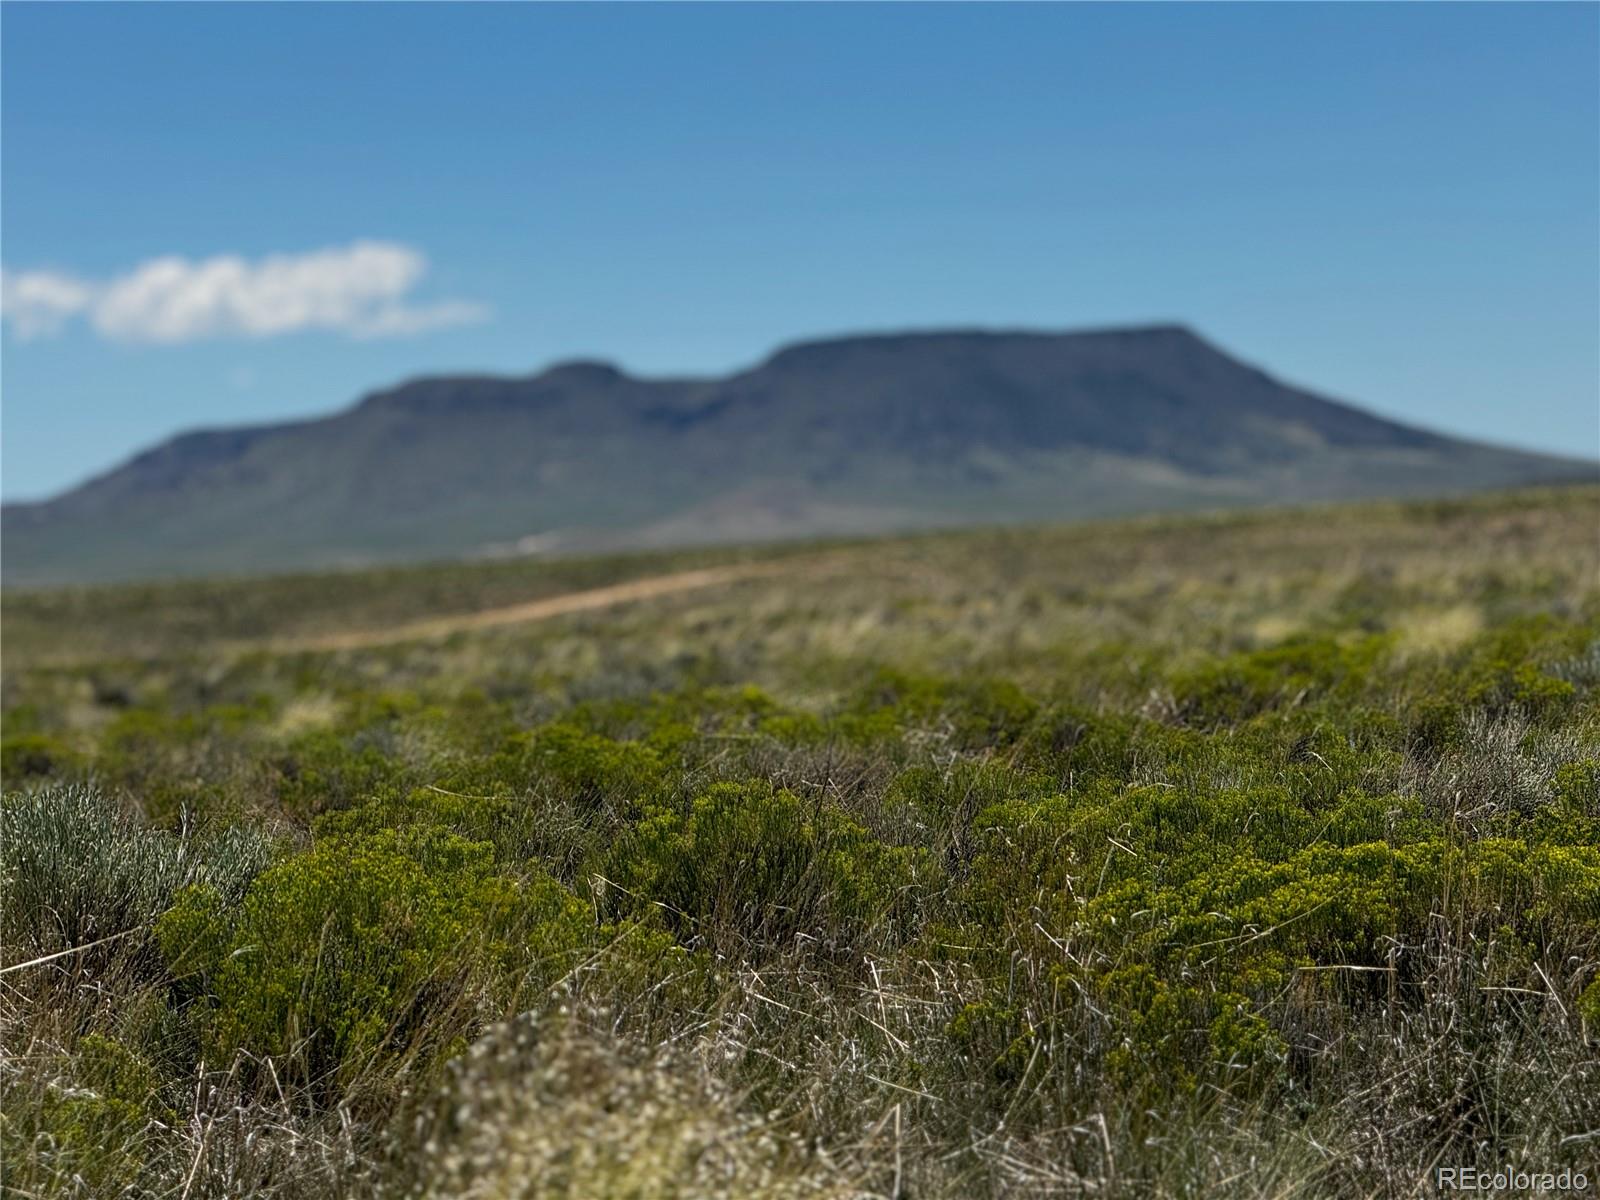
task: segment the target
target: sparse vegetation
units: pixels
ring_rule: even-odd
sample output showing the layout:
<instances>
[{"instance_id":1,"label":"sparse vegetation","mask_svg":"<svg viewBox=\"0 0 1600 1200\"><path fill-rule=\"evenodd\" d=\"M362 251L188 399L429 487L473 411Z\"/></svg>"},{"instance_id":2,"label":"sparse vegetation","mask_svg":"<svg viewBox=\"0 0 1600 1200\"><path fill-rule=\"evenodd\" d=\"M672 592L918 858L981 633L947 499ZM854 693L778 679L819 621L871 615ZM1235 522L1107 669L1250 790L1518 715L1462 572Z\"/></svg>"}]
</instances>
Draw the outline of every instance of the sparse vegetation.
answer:
<instances>
[{"instance_id":1,"label":"sparse vegetation","mask_svg":"<svg viewBox=\"0 0 1600 1200\"><path fill-rule=\"evenodd\" d=\"M713 589L526 625L337 652L295 648L283 638L508 602L530 567L453 567L330 580L322 609L309 580L5 596L4 804L0 814L0 1191L29 1196L847 1197L1419 1195L1436 1163L1596 1168L1600 1149L1600 490L1576 489L1454 501L925 537L768 553L785 570ZM643 561L542 569L579 587L664 569ZM234 586L252 616L200 614Z\"/></svg>"}]
</instances>

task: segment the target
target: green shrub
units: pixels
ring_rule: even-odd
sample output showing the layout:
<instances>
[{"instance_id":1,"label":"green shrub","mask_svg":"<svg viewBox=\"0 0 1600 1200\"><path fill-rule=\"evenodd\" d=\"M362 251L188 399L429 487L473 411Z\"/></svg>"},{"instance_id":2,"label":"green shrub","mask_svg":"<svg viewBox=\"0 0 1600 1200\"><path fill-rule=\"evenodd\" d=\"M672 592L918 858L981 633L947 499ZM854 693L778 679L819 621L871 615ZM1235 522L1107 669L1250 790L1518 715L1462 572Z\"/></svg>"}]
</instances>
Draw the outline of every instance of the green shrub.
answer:
<instances>
[{"instance_id":1,"label":"green shrub","mask_svg":"<svg viewBox=\"0 0 1600 1200\"><path fill-rule=\"evenodd\" d=\"M322 838L376 835L386 830L432 825L447 829L471 841L493 843L498 858L516 857L508 843L521 803L508 797L459 793L432 786L411 789L402 796L391 791L381 792L353 806L324 813L313 822L313 830Z\"/></svg>"},{"instance_id":2,"label":"green shrub","mask_svg":"<svg viewBox=\"0 0 1600 1200\"><path fill-rule=\"evenodd\" d=\"M1015 1009L986 1000L965 1004L948 1025L945 1031L954 1049L963 1057L973 1059L983 1067L988 1082L999 1088L1015 1088L1021 1081L1036 1044L1035 1032L1024 1016Z\"/></svg>"},{"instance_id":3,"label":"green shrub","mask_svg":"<svg viewBox=\"0 0 1600 1200\"><path fill-rule=\"evenodd\" d=\"M1567 709L1578 693L1573 682L1552 672L1561 664L1587 648L1593 633L1580 626L1562 623L1545 614L1509 622L1486 632L1470 647L1463 665L1458 669L1452 691L1464 708L1478 707L1498 715L1514 708L1537 720L1555 716Z\"/></svg>"},{"instance_id":4,"label":"green shrub","mask_svg":"<svg viewBox=\"0 0 1600 1200\"><path fill-rule=\"evenodd\" d=\"M857 692L833 724L840 733L854 741L875 741L893 737L909 728L946 727L956 744L968 748L1008 745L1023 737L1039 712L1039 705L1010 680L979 677L944 679L884 668L875 672Z\"/></svg>"},{"instance_id":5,"label":"green shrub","mask_svg":"<svg viewBox=\"0 0 1600 1200\"><path fill-rule=\"evenodd\" d=\"M294 1079L348 1087L363 1070L395 1070L415 1062L427 1066L458 1035L490 965L510 954L503 940L519 902L557 908L552 918L567 919L558 888L520 890L493 870L492 849L428 825L358 837L330 838L262 873L237 909L209 887L191 888L157 924L157 936L175 975L199 975L215 998L214 1039L226 1053L239 1049L283 1059Z\"/></svg>"},{"instance_id":6,"label":"green shrub","mask_svg":"<svg viewBox=\"0 0 1600 1200\"><path fill-rule=\"evenodd\" d=\"M1600 978L1595 978L1579 996L1578 1008L1579 1014L1593 1029L1596 1036L1600 1038Z\"/></svg>"},{"instance_id":7,"label":"green shrub","mask_svg":"<svg viewBox=\"0 0 1600 1200\"><path fill-rule=\"evenodd\" d=\"M1564 763L1557 768L1552 786L1557 806L1576 816L1600 818L1600 758L1587 758L1580 761Z\"/></svg>"},{"instance_id":8,"label":"green shrub","mask_svg":"<svg viewBox=\"0 0 1600 1200\"><path fill-rule=\"evenodd\" d=\"M893 928L909 911L909 893L927 876L924 855L883 844L842 814L762 783L716 785L684 810L657 810L620 841L607 875L623 889L623 896L659 905L667 922L688 942L706 944L739 957L809 948L837 954L858 945L873 931L892 935Z\"/></svg>"},{"instance_id":9,"label":"green shrub","mask_svg":"<svg viewBox=\"0 0 1600 1200\"><path fill-rule=\"evenodd\" d=\"M593 811L602 807L621 812L655 794L666 784L667 770L660 753L651 746L637 742L617 741L570 723L560 722L541 727L530 735L520 735L525 765L530 774L554 786L584 809Z\"/></svg>"},{"instance_id":10,"label":"green shrub","mask_svg":"<svg viewBox=\"0 0 1600 1200\"><path fill-rule=\"evenodd\" d=\"M1213 661L1178 676L1173 682L1173 692L1185 721L1200 726L1236 724L1275 707L1298 707L1309 700L1331 697L1346 701L1359 697L1370 681L1389 645L1387 637L1371 636L1350 643L1329 637L1301 636L1272 647Z\"/></svg>"},{"instance_id":11,"label":"green shrub","mask_svg":"<svg viewBox=\"0 0 1600 1200\"><path fill-rule=\"evenodd\" d=\"M280 803L288 813L307 818L331 810L350 807L365 798L398 788L405 771L402 765L376 745L356 746L332 729L319 729L301 736L273 760Z\"/></svg>"}]
</instances>

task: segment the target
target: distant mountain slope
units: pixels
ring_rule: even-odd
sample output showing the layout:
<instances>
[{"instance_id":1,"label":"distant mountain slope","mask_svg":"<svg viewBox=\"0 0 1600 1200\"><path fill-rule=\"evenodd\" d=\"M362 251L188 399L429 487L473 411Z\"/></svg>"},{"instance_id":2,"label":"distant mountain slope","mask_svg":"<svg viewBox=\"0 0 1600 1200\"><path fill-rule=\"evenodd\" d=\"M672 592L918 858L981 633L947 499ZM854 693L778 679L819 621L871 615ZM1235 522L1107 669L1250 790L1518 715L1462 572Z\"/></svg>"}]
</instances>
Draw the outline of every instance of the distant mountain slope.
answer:
<instances>
[{"instance_id":1,"label":"distant mountain slope","mask_svg":"<svg viewBox=\"0 0 1600 1200\"><path fill-rule=\"evenodd\" d=\"M569 362L528 378L450 377L409 381L324 420L183 434L48 502L5 506L3 521L6 584L343 565L387 560L844 534L997 521L1061 519L1132 511L1433 493L1596 476L1595 464L1499 449L1413 429L1281 383L1225 354L1182 327L1160 327L1076 333L945 332L839 338L789 346L755 368L723 378L642 380L602 363Z\"/></svg>"}]
</instances>

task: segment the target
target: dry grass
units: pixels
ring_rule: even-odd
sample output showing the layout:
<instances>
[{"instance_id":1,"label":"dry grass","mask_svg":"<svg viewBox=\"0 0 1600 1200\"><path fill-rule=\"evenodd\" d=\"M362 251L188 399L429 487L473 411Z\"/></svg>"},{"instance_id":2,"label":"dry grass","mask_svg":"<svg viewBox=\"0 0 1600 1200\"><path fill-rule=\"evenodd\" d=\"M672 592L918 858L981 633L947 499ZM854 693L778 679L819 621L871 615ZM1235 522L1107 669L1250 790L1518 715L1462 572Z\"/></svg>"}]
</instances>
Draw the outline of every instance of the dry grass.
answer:
<instances>
[{"instance_id":1,"label":"dry grass","mask_svg":"<svg viewBox=\"0 0 1600 1200\"><path fill-rule=\"evenodd\" d=\"M434 568L358 576L5 596L5 798L0 850L0 1189L25 1197L890 1197L1421 1197L1436 1164L1554 1167L1600 1164L1600 490L1576 489L1454 501L927 536L828 549L824 576L796 549L722 584L391 644L385 628L721 563L720 557ZM306 1016L327 1009L330 971L354 981L342 1042ZM265 915L282 913L273 962L250 958ZM334 642L238 652L240 637Z\"/></svg>"}]
</instances>

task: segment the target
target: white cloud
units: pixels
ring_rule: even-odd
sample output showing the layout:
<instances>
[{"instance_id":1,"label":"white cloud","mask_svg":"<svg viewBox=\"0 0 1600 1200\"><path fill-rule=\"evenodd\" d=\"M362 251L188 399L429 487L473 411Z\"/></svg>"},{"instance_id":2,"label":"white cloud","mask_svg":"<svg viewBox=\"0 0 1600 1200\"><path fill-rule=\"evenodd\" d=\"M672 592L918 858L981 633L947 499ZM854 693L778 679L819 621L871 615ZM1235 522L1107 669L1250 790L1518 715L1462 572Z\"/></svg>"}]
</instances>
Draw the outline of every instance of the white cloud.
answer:
<instances>
[{"instance_id":1,"label":"white cloud","mask_svg":"<svg viewBox=\"0 0 1600 1200\"><path fill-rule=\"evenodd\" d=\"M221 336L264 337L306 330L329 330L360 338L401 336L483 320L489 315L485 306L457 300L417 304L408 298L427 270L426 260L417 250L393 243L363 241L347 246L294 255L278 255L252 261L231 255L196 261L174 256L151 260L122 275L98 282L49 271L0 273L0 314L16 336L24 339L56 333L71 319L82 317L103 336L122 341L169 344Z\"/></svg>"},{"instance_id":2,"label":"white cloud","mask_svg":"<svg viewBox=\"0 0 1600 1200\"><path fill-rule=\"evenodd\" d=\"M86 285L66 275L48 271L31 272L20 275L0 270L0 313L19 337L30 338L58 332L68 319L85 311L91 302L92 292Z\"/></svg>"}]
</instances>

